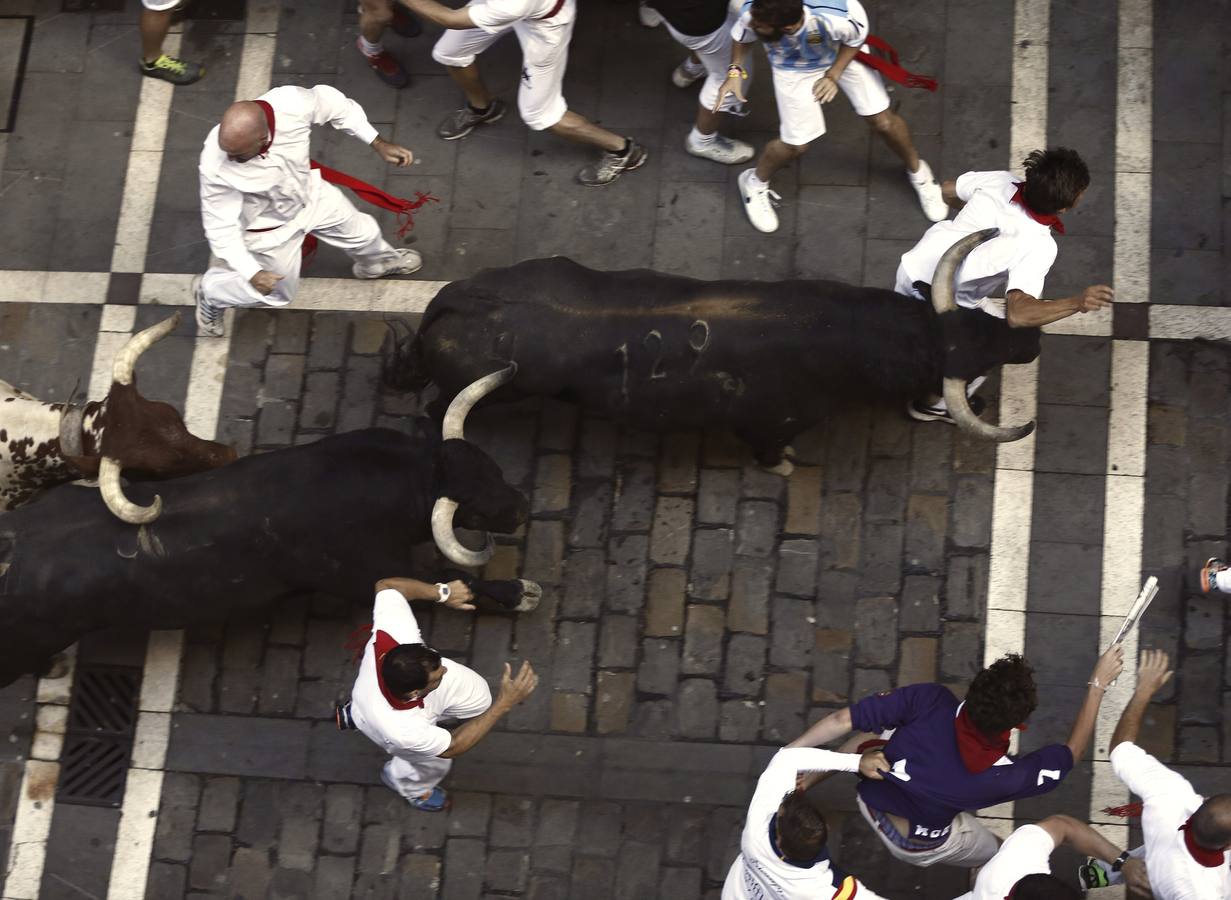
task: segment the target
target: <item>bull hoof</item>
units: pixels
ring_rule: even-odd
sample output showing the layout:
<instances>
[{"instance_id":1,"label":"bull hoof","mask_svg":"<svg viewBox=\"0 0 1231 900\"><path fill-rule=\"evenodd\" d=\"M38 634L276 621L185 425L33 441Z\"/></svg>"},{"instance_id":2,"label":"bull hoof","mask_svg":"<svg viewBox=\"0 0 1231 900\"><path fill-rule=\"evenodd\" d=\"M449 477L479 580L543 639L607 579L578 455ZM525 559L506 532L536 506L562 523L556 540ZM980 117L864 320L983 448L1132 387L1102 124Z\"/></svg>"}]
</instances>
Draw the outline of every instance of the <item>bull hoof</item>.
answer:
<instances>
[{"instance_id":1,"label":"bull hoof","mask_svg":"<svg viewBox=\"0 0 1231 900\"><path fill-rule=\"evenodd\" d=\"M518 579L519 584L521 585L522 593L518 604L513 611L518 612L530 612L537 608L540 602L542 594L542 589L540 585L534 582L523 579Z\"/></svg>"},{"instance_id":2,"label":"bull hoof","mask_svg":"<svg viewBox=\"0 0 1231 900\"><path fill-rule=\"evenodd\" d=\"M788 477L793 473L795 466L790 460L784 457L779 463L773 466L768 466L764 468L768 473L779 475L783 477Z\"/></svg>"}]
</instances>

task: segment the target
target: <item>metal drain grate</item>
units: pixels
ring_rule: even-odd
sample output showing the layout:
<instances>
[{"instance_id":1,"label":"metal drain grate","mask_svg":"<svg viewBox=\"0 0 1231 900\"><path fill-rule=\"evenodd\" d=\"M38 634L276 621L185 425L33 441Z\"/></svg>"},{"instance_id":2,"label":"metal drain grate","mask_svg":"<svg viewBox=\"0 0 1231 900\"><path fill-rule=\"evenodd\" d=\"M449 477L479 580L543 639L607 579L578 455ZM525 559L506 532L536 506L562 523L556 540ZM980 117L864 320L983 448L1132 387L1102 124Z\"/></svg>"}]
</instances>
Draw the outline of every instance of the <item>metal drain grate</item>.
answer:
<instances>
[{"instance_id":1,"label":"metal drain grate","mask_svg":"<svg viewBox=\"0 0 1231 900\"><path fill-rule=\"evenodd\" d=\"M121 805L138 713L138 698L142 672L136 667L83 665L77 668L69 710L57 797L58 802L86 805L116 807Z\"/></svg>"}]
</instances>

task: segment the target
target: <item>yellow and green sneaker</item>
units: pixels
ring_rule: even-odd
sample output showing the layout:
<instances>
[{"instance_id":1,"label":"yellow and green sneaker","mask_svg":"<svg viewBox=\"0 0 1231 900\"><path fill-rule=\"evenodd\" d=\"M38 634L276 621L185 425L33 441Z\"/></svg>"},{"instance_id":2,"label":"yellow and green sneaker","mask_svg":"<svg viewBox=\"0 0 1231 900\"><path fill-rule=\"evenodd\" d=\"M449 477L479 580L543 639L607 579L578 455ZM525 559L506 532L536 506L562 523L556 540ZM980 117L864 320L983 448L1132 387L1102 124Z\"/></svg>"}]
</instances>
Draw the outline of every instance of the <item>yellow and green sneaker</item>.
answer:
<instances>
[{"instance_id":1,"label":"yellow and green sneaker","mask_svg":"<svg viewBox=\"0 0 1231 900\"><path fill-rule=\"evenodd\" d=\"M141 59L140 68L143 75L164 80L176 85L187 85L199 80L205 73L205 69L202 65L190 62L162 53L152 64Z\"/></svg>"}]
</instances>

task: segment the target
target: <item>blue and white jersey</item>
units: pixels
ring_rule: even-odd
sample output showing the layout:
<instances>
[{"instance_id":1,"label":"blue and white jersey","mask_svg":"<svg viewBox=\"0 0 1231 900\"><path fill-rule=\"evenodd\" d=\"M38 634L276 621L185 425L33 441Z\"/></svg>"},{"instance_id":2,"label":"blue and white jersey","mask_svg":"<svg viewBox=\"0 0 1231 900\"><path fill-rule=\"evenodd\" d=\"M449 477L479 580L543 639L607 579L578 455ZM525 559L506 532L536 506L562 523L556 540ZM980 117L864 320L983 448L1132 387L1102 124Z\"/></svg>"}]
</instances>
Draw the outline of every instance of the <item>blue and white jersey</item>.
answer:
<instances>
[{"instance_id":1,"label":"blue and white jersey","mask_svg":"<svg viewBox=\"0 0 1231 900\"><path fill-rule=\"evenodd\" d=\"M771 66L779 69L822 72L830 68L836 59L840 44L859 48L865 43L869 33L868 16L859 0L803 0L803 24L792 34L783 34L777 41L763 41ZM732 28L732 38L744 44L760 39L751 26L751 8L753 0L745 0L740 18Z\"/></svg>"}]
</instances>

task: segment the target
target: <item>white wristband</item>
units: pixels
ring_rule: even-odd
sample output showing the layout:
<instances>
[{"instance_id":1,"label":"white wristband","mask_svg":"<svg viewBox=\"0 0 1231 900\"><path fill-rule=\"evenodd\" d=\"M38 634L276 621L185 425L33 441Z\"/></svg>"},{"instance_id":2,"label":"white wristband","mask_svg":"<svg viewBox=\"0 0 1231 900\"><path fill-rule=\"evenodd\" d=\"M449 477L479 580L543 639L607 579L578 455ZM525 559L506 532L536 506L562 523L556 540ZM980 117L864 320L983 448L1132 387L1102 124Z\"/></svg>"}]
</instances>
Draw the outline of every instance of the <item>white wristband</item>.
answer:
<instances>
[{"instance_id":1,"label":"white wristband","mask_svg":"<svg viewBox=\"0 0 1231 900\"><path fill-rule=\"evenodd\" d=\"M451 590L448 584L444 583L437 583L436 586L438 593L438 603L446 603L451 594Z\"/></svg>"}]
</instances>

